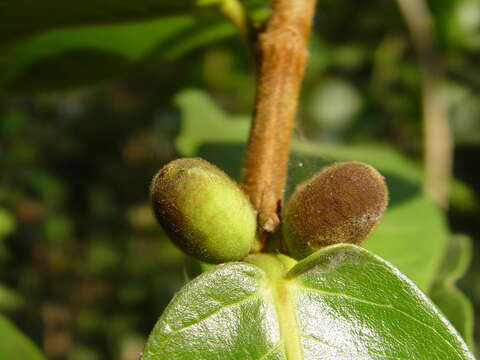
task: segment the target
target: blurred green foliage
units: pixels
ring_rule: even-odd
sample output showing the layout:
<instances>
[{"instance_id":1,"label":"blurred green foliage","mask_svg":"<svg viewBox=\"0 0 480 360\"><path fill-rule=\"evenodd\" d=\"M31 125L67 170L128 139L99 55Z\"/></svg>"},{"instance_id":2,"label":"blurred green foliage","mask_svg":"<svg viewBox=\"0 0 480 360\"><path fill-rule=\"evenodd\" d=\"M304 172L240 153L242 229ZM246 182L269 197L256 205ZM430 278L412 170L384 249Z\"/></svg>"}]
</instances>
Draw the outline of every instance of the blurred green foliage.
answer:
<instances>
[{"instance_id":1,"label":"blurred green foliage","mask_svg":"<svg viewBox=\"0 0 480 360\"><path fill-rule=\"evenodd\" d=\"M457 288L456 281L464 275L470 264L471 258L471 240L466 236L457 235L451 238L448 250L445 255L444 259L431 293L431 297L461 334L464 338L470 347L474 348L473 327L473 309L471 304L467 297Z\"/></svg>"},{"instance_id":2,"label":"blurred green foliage","mask_svg":"<svg viewBox=\"0 0 480 360\"><path fill-rule=\"evenodd\" d=\"M176 1L102 2L91 12L92 1L67 3L50 0L39 3L7 2L0 7L0 309L53 360L137 359L147 336L166 304L185 281L199 272L201 267L172 246L152 217L148 201L148 183L158 168L175 157L197 155L208 158L238 179L254 93L254 68L247 48L234 29L218 12L218 1ZM450 102L450 118L455 138L455 189L447 219L420 194L422 130L420 104L420 73L405 23L393 2L319 1L301 100L288 190L331 160L357 159L369 162L384 171L392 191L392 205L383 224L366 245L394 263L428 292L470 343L480 344L479 334L471 341L473 324L480 314L479 210L480 173L477 164L480 153L480 6L477 0L429 0L447 78L444 90ZM453 232L467 233L472 239L472 249L458 255L459 263L451 272L439 272L449 255L447 222ZM265 0L245 0L251 13L261 17L265 9ZM396 242L389 245L388 229L397 229ZM469 255L474 259L467 270Z\"/></svg>"}]
</instances>

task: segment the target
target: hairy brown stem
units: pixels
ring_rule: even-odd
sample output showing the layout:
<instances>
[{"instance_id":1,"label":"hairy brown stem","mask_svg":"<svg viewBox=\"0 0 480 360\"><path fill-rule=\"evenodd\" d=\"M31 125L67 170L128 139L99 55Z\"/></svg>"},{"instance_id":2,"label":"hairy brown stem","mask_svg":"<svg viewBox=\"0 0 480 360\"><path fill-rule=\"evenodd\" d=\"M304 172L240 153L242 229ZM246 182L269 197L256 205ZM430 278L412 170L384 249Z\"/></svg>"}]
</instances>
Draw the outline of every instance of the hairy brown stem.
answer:
<instances>
[{"instance_id":1,"label":"hairy brown stem","mask_svg":"<svg viewBox=\"0 0 480 360\"><path fill-rule=\"evenodd\" d=\"M279 223L278 212L282 201L287 172L290 141L307 55L307 49L316 0L272 0L272 12L264 28L256 34L257 80L255 106L247 148L245 164L242 175L242 185L258 213L259 228L261 232L274 232Z\"/></svg>"},{"instance_id":2,"label":"hairy brown stem","mask_svg":"<svg viewBox=\"0 0 480 360\"><path fill-rule=\"evenodd\" d=\"M441 57L436 47L433 22L426 1L418 0L396 0L405 18L411 34L420 65L422 81L422 105L424 140L424 191L439 207L448 208L449 187L452 169L452 155L453 147L448 118L448 102L444 95L443 86L444 74L441 64Z\"/></svg>"}]
</instances>

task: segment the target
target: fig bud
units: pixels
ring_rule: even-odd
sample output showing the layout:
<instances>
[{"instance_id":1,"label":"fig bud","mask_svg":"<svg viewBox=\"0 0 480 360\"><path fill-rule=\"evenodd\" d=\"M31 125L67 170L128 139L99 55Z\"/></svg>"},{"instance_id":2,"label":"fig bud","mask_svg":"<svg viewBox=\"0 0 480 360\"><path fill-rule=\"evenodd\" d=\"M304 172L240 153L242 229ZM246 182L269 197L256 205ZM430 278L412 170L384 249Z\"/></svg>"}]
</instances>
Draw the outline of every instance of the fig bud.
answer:
<instances>
[{"instance_id":1,"label":"fig bud","mask_svg":"<svg viewBox=\"0 0 480 360\"><path fill-rule=\"evenodd\" d=\"M172 241L186 253L202 261L209 263L218 263L243 259L249 252L255 241L256 229L256 220L253 209L247 197L233 180L221 170L204 160L197 158L186 158L172 161L162 168L153 179L150 189L152 204L156 218Z\"/></svg>"},{"instance_id":2,"label":"fig bud","mask_svg":"<svg viewBox=\"0 0 480 360\"><path fill-rule=\"evenodd\" d=\"M379 221L385 211L388 201L388 191L383 176L375 169L367 164L352 161L333 164L323 169L311 178L297 187L286 205L283 214L282 230L286 246L292 257L299 259L304 258L322 247L338 243L347 243L360 244Z\"/></svg>"}]
</instances>

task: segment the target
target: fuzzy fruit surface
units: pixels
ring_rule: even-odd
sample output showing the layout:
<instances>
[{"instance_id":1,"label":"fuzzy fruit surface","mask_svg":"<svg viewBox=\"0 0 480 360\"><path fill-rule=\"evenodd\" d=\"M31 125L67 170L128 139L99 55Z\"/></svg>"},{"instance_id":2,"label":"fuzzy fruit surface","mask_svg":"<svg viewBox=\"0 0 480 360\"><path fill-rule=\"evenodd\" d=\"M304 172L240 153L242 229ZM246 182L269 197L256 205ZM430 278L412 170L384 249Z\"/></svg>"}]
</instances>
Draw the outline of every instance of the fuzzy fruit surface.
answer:
<instances>
[{"instance_id":1,"label":"fuzzy fruit surface","mask_svg":"<svg viewBox=\"0 0 480 360\"><path fill-rule=\"evenodd\" d=\"M206 161L198 158L186 158L172 161L160 170L153 179L150 190L152 203L155 215L160 224L173 242L186 253L202 261L209 263L218 263L243 259L249 252L254 243L256 231L256 221L253 209L248 199L235 182L228 177L224 172Z\"/></svg>"},{"instance_id":2,"label":"fuzzy fruit surface","mask_svg":"<svg viewBox=\"0 0 480 360\"><path fill-rule=\"evenodd\" d=\"M358 244L365 239L383 215L388 202L388 191L383 176L375 169L367 164L352 161L333 164L325 168L308 180L298 186L286 205L283 214L283 222L282 229L285 241L289 254L297 259L302 259L322 247L339 243L349 243Z\"/></svg>"}]
</instances>

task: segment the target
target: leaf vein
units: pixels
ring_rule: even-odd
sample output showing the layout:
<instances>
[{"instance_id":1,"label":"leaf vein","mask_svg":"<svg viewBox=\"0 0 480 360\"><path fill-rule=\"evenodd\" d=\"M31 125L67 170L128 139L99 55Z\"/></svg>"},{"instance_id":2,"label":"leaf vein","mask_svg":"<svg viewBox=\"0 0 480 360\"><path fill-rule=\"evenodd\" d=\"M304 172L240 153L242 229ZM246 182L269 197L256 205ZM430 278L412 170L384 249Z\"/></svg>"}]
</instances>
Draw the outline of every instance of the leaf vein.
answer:
<instances>
[{"instance_id":1,"label":"leaf vein","mask_svg":"<svg viewBox=\"0 0 480 360\"><path fill-rule=\"evenodd\" d=\"M192 323L186 325L178 328L174 328L173 325L171 328L173 332L177 332L182 331L188 328L198 324L219 313L227 309L233 308L234 307L239 306L245 303L253 300L260 297L259 292L255 292L235 302L224 305L219 307L219 308L203 317L198 319Z\"/></svg>"},{"instance_id":2,"label":"leaf vein","mask_svg":"<svg viewBox=\"0 0 480 360\"><path fill-rule=\"evenodd\" d=\"M262 360L266 359L269 355L276 351L276 350L282 346L283 346L284 342L282 341L281 341L275 345L275 346L268 350L267 351L267 352L262 355L261 356L258 360Z\"/></svg>"},{"instance_id":3,"label":"leaf vein","mask_svg":"<svg viewBox=\"0 0 480 360\"><path fill-rule=\"evenodd\" d=\"M385 304L372 302L368 300L358 298L349 295L321 290L302 285L301 288L307 290L319 293L326 296L335 296L343 298L373 306L388 308L398 312L412 320L428 328L444 341L448 346L452 348L461 360L462 356L458 351L453 344L452 344L441 334L432 326L418 319L404 311L399 309L395 307L391 304Z\"/></svg>"}]
</instances>

